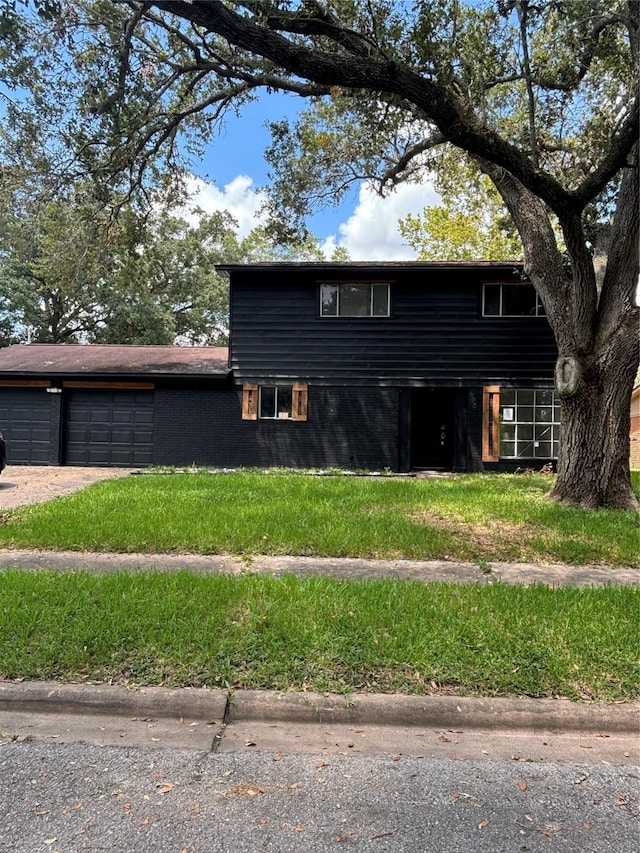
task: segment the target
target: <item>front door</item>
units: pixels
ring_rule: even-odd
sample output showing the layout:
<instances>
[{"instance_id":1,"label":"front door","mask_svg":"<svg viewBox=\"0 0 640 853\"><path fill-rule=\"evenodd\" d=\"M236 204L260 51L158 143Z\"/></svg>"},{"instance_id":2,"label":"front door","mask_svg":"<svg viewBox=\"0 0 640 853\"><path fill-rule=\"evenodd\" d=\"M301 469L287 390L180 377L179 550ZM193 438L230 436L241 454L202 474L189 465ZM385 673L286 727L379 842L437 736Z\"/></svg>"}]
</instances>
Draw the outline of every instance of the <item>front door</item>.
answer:
<instances>
[{"instance_id":1,"label":"front door","mask_svg":"<svg viewBox=\"0 0 640 853\"><path fill-rule=\"evenodd\" d=\"M412 468L452 469L453 459L455 394L452 389L416 389L411 392L410 427L410 455Z\"/></svg>"}]
</instances>

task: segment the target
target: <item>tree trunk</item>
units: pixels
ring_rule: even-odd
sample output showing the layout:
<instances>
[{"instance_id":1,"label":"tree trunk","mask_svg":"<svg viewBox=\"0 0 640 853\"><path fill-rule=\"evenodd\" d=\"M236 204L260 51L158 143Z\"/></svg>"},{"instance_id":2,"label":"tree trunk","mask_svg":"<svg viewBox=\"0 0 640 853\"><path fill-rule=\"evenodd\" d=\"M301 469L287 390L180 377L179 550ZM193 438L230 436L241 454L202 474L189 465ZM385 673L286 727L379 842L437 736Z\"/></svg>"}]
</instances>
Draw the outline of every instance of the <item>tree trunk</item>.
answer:
<instances>
[{"instance_id":1,"label":"tree trunk","mask_svg":"<svg viewBox=\"0 0 640 853\"><path fill-rule=\"evenodd\" d=\"M630 435L630 400L639 360L638 309L635 303L635 291L638 278L638 178L636 145L623 176L611 233L611 244L600 292L593 261L586 244L579 213L569 210L561 220L566 248L571 260L571 273L567 272L545 205L514 177L481 160L481 166L495 184L511 214L521 236L525 252L525 271L541 297L557 343L559 356L555 373L556 388L562 403L561 434L556 482L550 494L551 498L563 503L591 508L604 507L639 510L640 506L631 487L629 463Z\"/></svg>"},{"instance_id":2,"label":"tree trunk","mask_svg":"<svg viewBox=\"0 0 640 853\"><path fill-rule=\"evenodd\" d=\"M621 365L604 368L592 362L561 358L558 362L556 382L562 404L561 437L556 482L549 495L561 503L593 508L640 509L631 486L629 466L630 434L630 400L634 374L629 361L626 370L620 370ZM562 394L564 383L577 381L577 388L574 393Z\"/></svg>"}]
</instances>

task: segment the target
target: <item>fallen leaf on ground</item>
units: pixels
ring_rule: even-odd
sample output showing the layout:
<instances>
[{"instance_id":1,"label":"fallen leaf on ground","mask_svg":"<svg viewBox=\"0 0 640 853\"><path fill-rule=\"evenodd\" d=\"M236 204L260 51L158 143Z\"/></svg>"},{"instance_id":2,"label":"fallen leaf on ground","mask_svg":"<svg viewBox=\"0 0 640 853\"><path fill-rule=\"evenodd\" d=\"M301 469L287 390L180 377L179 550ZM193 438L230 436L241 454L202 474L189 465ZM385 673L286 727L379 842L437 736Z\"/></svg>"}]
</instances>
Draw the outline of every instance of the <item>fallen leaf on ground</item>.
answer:
<instances>
[{"instance_id":1,"label":"fallen leaf on ground","mask_svg":"<svg viewBox=\"0 0 640 853\"><path fill-rule=\"evenodd\" d=\"M478 826L479 829L482 829L489 825L490 821L488 819L484 819L486 820L481 821Z\"/></svg>"},{"instance_id":2,"label":"fallen leaf on ground","mask_svg":"<svg viewBox=\"0 0 640 853\"><path fill-rule=\"evenodd\" d=\"M518 788L522 791L526 791L528 786L526 781L519 781L518 784Z\"/></svg>"},{"instance_id":3,"label":"fallen leaf on ground","mask_svg":"<svg viewBox=\"0 0 640 853\"><path fill-rule=\"evenodd\" d=\"M173 790L174 786L172 783L167 783L165 784L160 786L156 788L156 793L161 794L165 794Z\"/></svg>"}]
</instances>

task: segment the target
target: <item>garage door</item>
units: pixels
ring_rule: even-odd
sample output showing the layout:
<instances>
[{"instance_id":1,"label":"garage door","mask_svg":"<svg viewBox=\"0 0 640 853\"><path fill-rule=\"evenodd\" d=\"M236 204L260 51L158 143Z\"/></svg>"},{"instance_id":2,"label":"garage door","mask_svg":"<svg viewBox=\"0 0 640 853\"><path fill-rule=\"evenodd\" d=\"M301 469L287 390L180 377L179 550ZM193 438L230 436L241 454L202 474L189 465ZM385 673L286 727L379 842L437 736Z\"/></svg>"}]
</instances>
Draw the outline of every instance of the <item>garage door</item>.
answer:
<instances>
[{"instance_id":1,"label":"garage door","mask_svg":"<svg viewBox=\"0 0 640 853\"><path fill-rule=\"evenodd\" d=\"M67 391L65 443L65 461L68 465L91 466L137 467L151 465L153 457L153 435L154 401L153 390L72 389Z\"/></svg>"},{"instance_id":2,"label":"garage door","mask_svg":"<svg viewBox=\"0 0 640 853\"><path fill-rule=\"evenodd\" d=\"M7 442L7 464L41 464L48 465L50 461L50 452L52 401L51 397L44 388L18 389L0 389L0 429Z\"/></svg>"}]
</instances>

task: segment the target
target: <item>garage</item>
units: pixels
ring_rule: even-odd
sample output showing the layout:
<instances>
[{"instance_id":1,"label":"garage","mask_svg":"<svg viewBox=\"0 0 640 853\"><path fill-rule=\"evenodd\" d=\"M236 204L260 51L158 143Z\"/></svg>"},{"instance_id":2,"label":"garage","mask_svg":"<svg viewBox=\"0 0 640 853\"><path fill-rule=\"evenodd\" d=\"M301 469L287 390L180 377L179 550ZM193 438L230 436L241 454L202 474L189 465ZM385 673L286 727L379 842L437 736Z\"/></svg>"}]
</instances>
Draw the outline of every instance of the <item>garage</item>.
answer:
<instances>
[{"instance_id":1,"label":"garage","mask_svg":"<svg viewBox=\"0 0 640 853\"><path fill-rule=\"evenodd\" d=\"M0 429L7 437L8 465L35 464L92 467L143 467L155 465L226 464L233 447L236 421L240 419L240 401L230 376L227 348L138 345L18 344L0 349Z\"/></svg>"},{"instance_id":2,"label":"garage","mask_svg":"<svg viewBox=\"0 0 640 853\"><path fill-rule=\"evenodd\" d=\"M48 465L51 461L52 420L57 421L59 408L53 404L56 399L50 395L46 387L23 388L19 387L3 387L0 394L0 430L6 439L8 464ZM54 422L54 432L57 426Z\"/></svg>"},{"instance_id":3,"label":"garage","mask_svg":"<svg viewBox=\"0 0 640 853\"><path fill-rule=\"evenodd\" d=\"M139 467L152 465L153 459L154 390L129 389L83 388L65 389L65 463L74 466L121 467Z\"/></svg>"}]
</instances>

